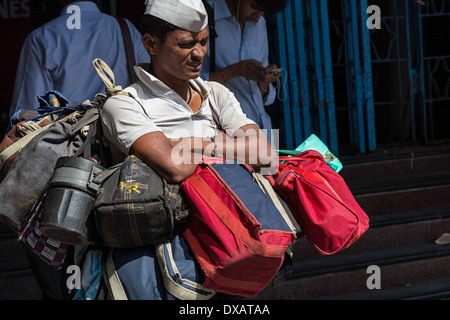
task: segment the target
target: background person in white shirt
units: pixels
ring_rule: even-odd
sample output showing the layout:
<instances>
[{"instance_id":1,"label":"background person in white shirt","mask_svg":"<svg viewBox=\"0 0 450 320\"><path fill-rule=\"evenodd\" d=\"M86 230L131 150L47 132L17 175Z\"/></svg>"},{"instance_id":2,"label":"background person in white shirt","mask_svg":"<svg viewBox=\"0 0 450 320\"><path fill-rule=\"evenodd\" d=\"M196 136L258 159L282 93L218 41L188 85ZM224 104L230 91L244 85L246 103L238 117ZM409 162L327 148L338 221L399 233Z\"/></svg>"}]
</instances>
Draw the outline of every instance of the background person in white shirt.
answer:
<instances>
[{"instance_id":1,"label":"background person in white shirt","mask_svg":"<svg viewBox=\"0 0 450 320\"><path fill-rule=\"evenodd\" d=\"M240 103L244 113L262 129L266 129L269 137L272 126L270 117L266 112L264 107L275 103L276 91L272 84L281 76L281 71L273 71L278 67L274 64L269 64L269 55L266 22L263 16L264 12L274 13L284 8L287 0L207 0L214 11L216 38L210 37L210 41L215 41L215 71L211 73L209 52L205 59L202 71L202 78L219 82L223 84L233 92Z\"/></svg>"}]
</instances>

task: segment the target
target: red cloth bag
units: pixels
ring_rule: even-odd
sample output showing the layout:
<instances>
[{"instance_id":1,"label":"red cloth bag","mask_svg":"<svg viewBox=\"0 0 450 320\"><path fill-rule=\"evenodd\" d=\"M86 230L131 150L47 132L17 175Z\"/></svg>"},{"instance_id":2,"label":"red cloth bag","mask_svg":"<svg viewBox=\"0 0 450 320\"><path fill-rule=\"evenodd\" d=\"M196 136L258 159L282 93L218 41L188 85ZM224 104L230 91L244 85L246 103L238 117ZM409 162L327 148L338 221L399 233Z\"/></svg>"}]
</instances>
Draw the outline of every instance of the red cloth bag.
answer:
<instances>
[{"instance_id":1,"label":"red cloth bag","mask_svg":"<svg viewBox=\"0 0 450 320\"><path fill-rule=\"evenodd\" d=\"M198 166L196 172L182 183L181 187L185 194L185 198L193 211L184 225L183 235L200 266L205 277L203 287L234 295L253 297L265 287L276 275L284 261L286 250L296 239L296 234L286 227L275 227L276 223L280 226L285 222L276 208L267 198L253 178L252 174L238 164L222 164L217 167L206 163ZM258 215L264 215L265 227L262 220L258 221ZM255 212L251 212L253 208L258 207Z\"/></svg>"},{"instance_id":2,"label":"red cloth bag","mask_svg":"<svg viewBox=\"0 0 450 320\"><path fill-rule=\"evenodd\" d=\"M331 255L352 245L369 228L369 218L356 201L343 178L327 165L322 155L316 151L310 150L293 157L281 157L279 161L286 161L280 167L274 182L274 188L288 205L306 237L322 255Z\"/></svg>"}]
</instances>

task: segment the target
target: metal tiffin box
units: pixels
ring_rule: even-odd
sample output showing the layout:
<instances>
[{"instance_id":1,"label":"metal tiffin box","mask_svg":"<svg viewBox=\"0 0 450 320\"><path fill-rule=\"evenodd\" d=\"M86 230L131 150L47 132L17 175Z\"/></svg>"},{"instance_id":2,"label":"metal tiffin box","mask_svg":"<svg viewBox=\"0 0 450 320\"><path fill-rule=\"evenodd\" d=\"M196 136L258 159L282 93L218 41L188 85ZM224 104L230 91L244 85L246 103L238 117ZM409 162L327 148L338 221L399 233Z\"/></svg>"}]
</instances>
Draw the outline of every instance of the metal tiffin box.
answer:
<instances>
[{"instance_id":1,"label":"metal tiffin box","mask_svg":"<svg viewBox=\"0 0 450 320\"><path fill-rule=\"evenodd\" d=\"M81 245L96 242L99 238L94 219L91 213L99 185L91 182L97 175L105 169L102 166L92 161L79 157L60 157L56 163L53 175L49 181L48 189L43 208L40 224L40 229L41 233L53 239L69 245Z\"/></svg>"}]
</instances>

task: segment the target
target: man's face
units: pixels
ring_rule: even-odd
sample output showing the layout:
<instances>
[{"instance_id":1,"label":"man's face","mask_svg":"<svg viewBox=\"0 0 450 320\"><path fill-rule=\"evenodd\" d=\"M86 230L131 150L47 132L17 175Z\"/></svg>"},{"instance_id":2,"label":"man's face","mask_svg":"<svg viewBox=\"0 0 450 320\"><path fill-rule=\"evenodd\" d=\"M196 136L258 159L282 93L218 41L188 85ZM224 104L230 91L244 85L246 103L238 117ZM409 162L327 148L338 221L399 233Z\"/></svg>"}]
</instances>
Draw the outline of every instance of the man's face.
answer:
<instances>
[{"instance_id":1,"label":"man's face","mask_svg":"<svg viewBox=\"0 0 450 320\"><path fill-rule=\"evenodd\" d=\"M264 13L264 12L257 4L254 0L241 0L239 8L239 20L242 22L257 22L261 17Z\"/></svg>"},{"instance_id":2,"label":"man's face","mask_svg":"<svg viewBox=\"0 0 450 320\"><path fill-rule=\"evenodd\" d=\"M173 77L182 80L188 80L196 78L200 75L203 61L208 49L207 44L209 35L208 27L197 33L181 30L175 30L168 33L164 44L156 37L155 47L152 56L152 60L155 68L164 70L163 74L155 75L162 81L161 77Z\"/></svg>"}]
</instances>

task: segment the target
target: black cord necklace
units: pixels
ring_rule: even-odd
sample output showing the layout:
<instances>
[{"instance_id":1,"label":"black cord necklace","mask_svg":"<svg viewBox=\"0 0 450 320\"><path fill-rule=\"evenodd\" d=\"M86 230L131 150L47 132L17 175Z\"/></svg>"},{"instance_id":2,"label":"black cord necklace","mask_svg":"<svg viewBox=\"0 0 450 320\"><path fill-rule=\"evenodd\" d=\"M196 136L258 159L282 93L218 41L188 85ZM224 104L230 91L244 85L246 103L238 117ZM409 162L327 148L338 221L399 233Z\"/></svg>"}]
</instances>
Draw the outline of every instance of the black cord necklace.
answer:
<instances>
[{"instance_id":1,"label":"black cord necklace","mask_svg":"<svg viewBox=\"0 0 450 320\"><path fill-rule=\"evenodd\" d=\"M189 97L188 101L186 102L189 106L190 101L191 103L192 96L192 92L190 84L188 82Z\"/></svg>"}]
</instances>

